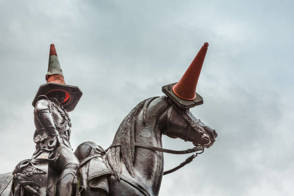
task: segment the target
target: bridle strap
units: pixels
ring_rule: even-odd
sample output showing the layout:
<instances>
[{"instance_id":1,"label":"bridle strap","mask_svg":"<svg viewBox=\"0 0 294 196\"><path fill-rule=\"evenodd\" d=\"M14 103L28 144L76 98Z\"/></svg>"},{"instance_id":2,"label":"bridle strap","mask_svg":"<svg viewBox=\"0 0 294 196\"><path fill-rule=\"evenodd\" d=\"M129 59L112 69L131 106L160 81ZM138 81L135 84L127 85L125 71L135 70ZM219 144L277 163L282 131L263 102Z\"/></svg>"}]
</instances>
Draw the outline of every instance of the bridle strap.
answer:
<instances>
[{"instance_id":1,"label":"bridle strap","mask_svg":"<svg viewBox=\"0 0 294 196\"><path fill-rule=\"evenodd\" d=\"M189 157L183 162L181 163L177 166L173 168L166 171L164 171L163 175L166 175L176 171L181 168L193 161L195 157L196 158L200 153L201 155L204 151L204 149L200 150L202 151L195 152L195 154L194 154Z\"/></svg>"},{"instance_id":2,"label":"bridle strap","mask_svg":"<svg viewBox=\"0 0 294 196\"><path fill-rule=\"evenodd\" d=\"M158 147L152 146L140 145L136 144L135 147L137 147L147 149L154 151L162 152L166 153L175 154L186 154L193 153L200 150L198 146L196 146L192 148L185 150L174 150Z\"/></svg>"},{"instance_id":3,"label":"bridle strap","mask_svg":"<svg viewBox=\"0 0 294 196\"><path fill-rule=\"evenodd\" d=\"M79 167L80 168L84 165L89 161L93 159L94 158L100 157L104 155L98 154L94 155L93 155L85 158L80 162Z\"/></svg>"},{"instance_id":4,"label":"bridle strap","mask_svg":"<svg viewBox=\"0 0 294 196\"><path fill-rule=\"evenodd\" d=\"M204 151L204 147L200 145L194 147L186 150L173 150L159 147L143 145L139 144L135 144L135 147L137 147L145 149L149 149L149 150L161 152L173 154L184 154L195 153L189 157L184 161L177 166L169 170L165 171L164 171L163 175L169 174L183 167L194 160L198 155L203 153ZM119 147L122 145L111 145L110 147L106 149L106 153L110 148Z\"/></svg>"}]
</instances>

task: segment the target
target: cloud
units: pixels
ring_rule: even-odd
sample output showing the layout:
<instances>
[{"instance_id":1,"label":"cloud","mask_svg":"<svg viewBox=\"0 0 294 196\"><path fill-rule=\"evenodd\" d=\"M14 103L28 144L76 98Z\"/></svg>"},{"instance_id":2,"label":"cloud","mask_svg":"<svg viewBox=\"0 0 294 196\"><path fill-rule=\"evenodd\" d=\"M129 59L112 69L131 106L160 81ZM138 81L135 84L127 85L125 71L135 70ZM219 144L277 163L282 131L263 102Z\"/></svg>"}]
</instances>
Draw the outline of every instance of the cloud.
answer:
<instances>
[{"instance_id":1,"label":"cloud","mask_svg":"<svg viewBox=\"0 0 294 196\"><path fill-rule=\"evenodd\" d=\"M73 124L72 141L74 147L86 140L93 140L105 147L109 146L121 119L141 100L151 96L162 95L161 86L178 80L205 40L210 43L208 52L198 85L197 90L204 98L204 105L192 109L193 114L218 131L219 136L215 144L192 163L176 173L163 178L160 195L226 195L270 195L290 195L293 189L290 183L294 172L292 151L294 146L292 127L293 117L293 87L292 48L293 44L292 1L261 1L257 2L229 1L224 2L210 1L203 2L189 1L89 1L61 1L40 2L28 1L0 1L0 22L1 40L0 56L1 62L0 93L0 158L1 172L11 171L19 160L30 157L34 147L32 139L34 128L31 102L40 84L45 83L44 78L47 68L49 44L54 41L67 84L79 85L84 94L76 109L71 115ZM164 137L164 146L179 149L190 147L189 143ZM170 168L186 158L183 156L165 156L165 167Z\"/></svg>"}]
</instances>

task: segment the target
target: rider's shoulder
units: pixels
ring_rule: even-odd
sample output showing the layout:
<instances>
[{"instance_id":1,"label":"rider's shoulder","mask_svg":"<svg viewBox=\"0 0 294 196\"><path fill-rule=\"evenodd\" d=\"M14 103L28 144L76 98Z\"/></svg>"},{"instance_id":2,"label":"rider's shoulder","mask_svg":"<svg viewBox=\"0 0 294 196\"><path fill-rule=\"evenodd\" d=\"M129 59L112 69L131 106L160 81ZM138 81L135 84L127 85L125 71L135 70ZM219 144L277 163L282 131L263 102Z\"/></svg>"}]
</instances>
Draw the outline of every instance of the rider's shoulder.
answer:
<instances>
[{"instance_id":1,"label":"rider's shoulder","mask_svg":"<svg viewBox=\"0 0 294 196\"><path fill-rule=\"evenodd\" d=\"M47 109L49 107L50 101L46 96L39 96L37 102L36 100L35 109L38 110Z\"/></svg>"}]
</instances>

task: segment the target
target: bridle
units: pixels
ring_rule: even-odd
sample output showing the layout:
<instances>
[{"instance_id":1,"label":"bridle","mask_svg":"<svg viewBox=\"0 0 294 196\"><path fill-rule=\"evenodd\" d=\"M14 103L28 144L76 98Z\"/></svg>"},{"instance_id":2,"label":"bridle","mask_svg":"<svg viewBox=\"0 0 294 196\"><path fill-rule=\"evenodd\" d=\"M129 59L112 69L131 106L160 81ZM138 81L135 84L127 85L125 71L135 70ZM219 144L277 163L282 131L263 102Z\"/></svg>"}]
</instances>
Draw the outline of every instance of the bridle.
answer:
<instances>
[{"instance_id":1,"label":"bridle","mask_svg":"<svg viewBox=\"0 0 294 196\"><path fill-rule=\"evenodd\" d=\"M134 146L139 148L148 149L155 152L160 152L172 154L188 154L193 153L192 155L175 167L171 169L167 170L163 172L163 176L174 172L188 164L192 162L198 155L203 153L204 151L204 147L206 146L199 144L195 146L195 147L184 150L173 150L160 147L143 145L141 144L135 143L135 145ZM181 113L184 119L194 130L199 132L202 133L200 128L199 127L198 123L196 123L197 119L189 112L188 111L178 108L177 107L176 112ZM116 147L122 147L120 146L122 145L118 144L116 145L112 145L105 150L105 154L109 149Z\"/></svg>"},{"instance_id":2,"label":"bridle","mask_svg":"<svg viewBox=\"0 0 294 196\"><path fill-rule=\"evenodd\" d=\"M135 147L147 149L151 150L155 152L160 152L174 154L178 154L178 155L182 154L186 154L195 153L190 156L184 161L177 166L173 168L166 171L164 171L163 175L166 175L176 171L194 160L198 155L203 153L204 152L204 148L202 145L198 145L192 148L191 148L184 150L173 150L160 147L150 146L138 144L135 144ZM119 147L122 145L111 145L110 147L105 150L106 153L110 148Z\"/></svg>"},{"instance_id":3,"label":"bridle","mask_svg":"<svg viewBox=\"0 0 294 196\"><path fill-rule=\"evenodd\" d=\"M166 175L176 171L179 169L192 162L198 155L203 153L204 152L204 148L202 145L198 145L192 148L191 148L184 150L173 150L160 147L150 146L138 144L135 144L135 147L146 149L148 149L155 152L160 152L172 154L176 154L178 155L183 154L187 154L194 153L190 156L184 161L177 166L171 169L167 170L163 172L163 175ZM80 166L78 167L81 167L86 163L92 159L98 157L100 157L106 154L109 149L117 147L121 147L121 145L111 145L111 146L107 148L104 152L100 152L99 154L95 154L86 158L80 162Z\"/></svg>"}]
</instances>

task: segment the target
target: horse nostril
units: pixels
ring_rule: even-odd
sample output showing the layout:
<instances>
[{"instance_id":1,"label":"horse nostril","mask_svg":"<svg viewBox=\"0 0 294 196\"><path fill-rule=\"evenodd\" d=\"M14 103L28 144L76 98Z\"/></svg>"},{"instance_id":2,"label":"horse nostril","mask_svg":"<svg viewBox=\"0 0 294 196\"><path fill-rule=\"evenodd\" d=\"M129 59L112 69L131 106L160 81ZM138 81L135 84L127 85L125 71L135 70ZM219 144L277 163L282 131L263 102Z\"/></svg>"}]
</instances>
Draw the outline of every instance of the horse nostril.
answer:
<instances>
[{"instance_id":1,"label":"horse nostril","mask_svg":"<svg viewBox=\"0 0 294 196\"><path fill-rule=\"evenodd\" d=\"M210 143L210 139L208 135L204 134L201 136L201 142L202 144L206 144Z\"/></svg>"}]
</instances>

